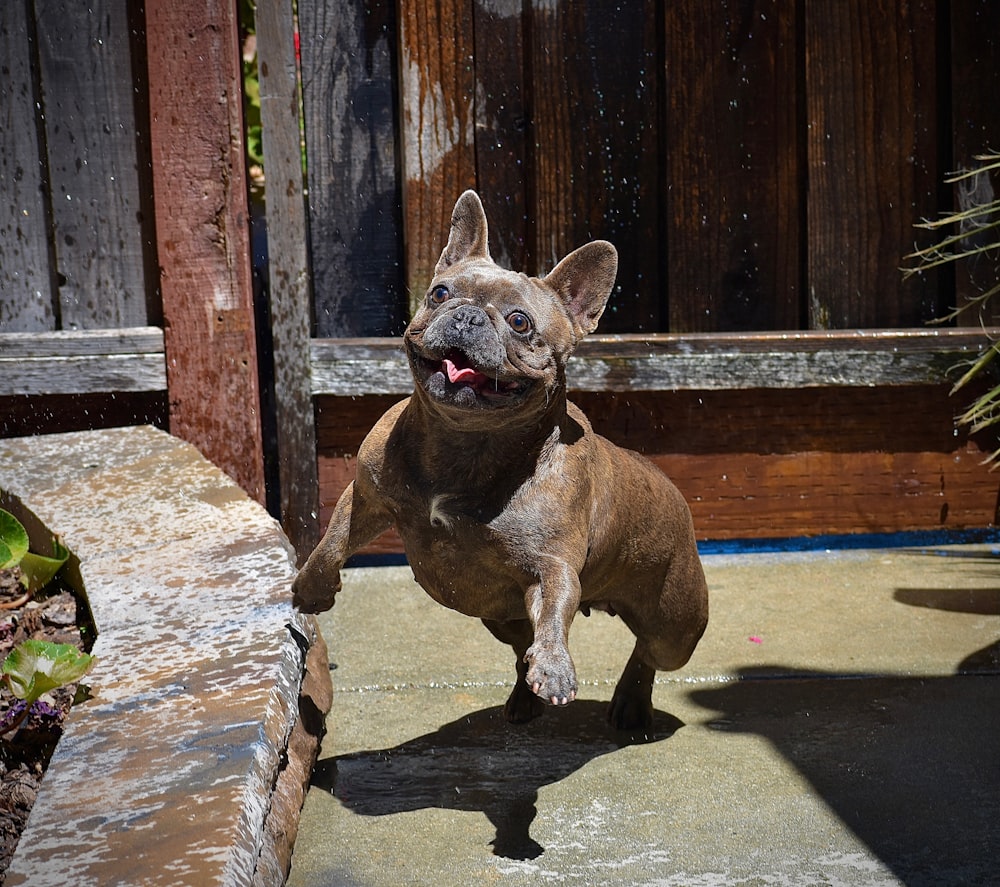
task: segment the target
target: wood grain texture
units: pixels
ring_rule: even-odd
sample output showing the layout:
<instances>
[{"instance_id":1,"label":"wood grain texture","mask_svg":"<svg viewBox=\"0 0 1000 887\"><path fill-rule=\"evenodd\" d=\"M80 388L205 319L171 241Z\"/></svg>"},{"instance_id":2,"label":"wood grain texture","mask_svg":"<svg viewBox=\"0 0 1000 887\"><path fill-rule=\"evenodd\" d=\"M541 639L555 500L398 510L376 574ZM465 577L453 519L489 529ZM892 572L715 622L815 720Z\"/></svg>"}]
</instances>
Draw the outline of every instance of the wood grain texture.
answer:
<instances>
[{"instance_id":1,"label":"wood grain texture","mask_svg":"<svg viewBox=\"0 0 1000 887\"><path fill-rule=\"evenodd\" d=\"M369 3L352 0L339 3L303 3L299 9L302 72L309 189L309 229L316 331L319 336L391 335L400 333L405 325L401 191L396 123L398 109L395 16L392 0Z\"/></svg>"},{"instance_id":2,"label":"wood grain texture","mask_svg":"<svg viewBox=\"0 0 1000 887\"><path fill-rule=\"evenodd\" d=\"M61 331L45 333L0 333L0 397L60 394L88 394L100 392L121 392L166 391L166 375L162 331L157 328L130 328L125 330Z\"/></svg>"},{"instance_id":3,"label":"wood grain texture","mask_svg":"<svg viewBox=\"0 0 1000 887\"><path fill-rule=\"evenodd\" d=\"M520 0L480 0L473 4L475 52L476 57L475 145L477 188L487 204L490 254L500 266L515 270L527 270L531 265L528 237L532 223L529 217L530 94L525 78L525 17Z\"/></svg>"},{"instance_id":4,"label":"wood grain texture","mask_svg":"<svg viewBox=\"0 0 1000 887\"><path fill-rule=\"evenodd\" d=\"M0 332L54 330L58 320L58 307L54 299L55 286L47 237L49 225L44 197L45 165L40 153L38 99L31 65L37 48L33 22L27 14L27 4L19 2L0 3L0 169Z\"/></svg>"},{"instance_id":5,"label":"wood grain texture","mask_svg":"<svg viewBox=\"0 0 1000 887\"><path fill-rule=\"evenodd\" d=\"M848 533L887 533L921 530L952 530L988 527L995 524L999 480L980 464L985 453L971 446L948 454L872 452L862 453L821 452L780 455L750 453L700 458L681 454L653 458L654 463L671 476L690 504L698 539L775 538Z\"/></svg>"},{"instance_id":6,"label":"wood grain texture","mask_svg":"<svg viewBox=\"0 0 1000 887\"><path fill-rule=\"evenodd\" d=\"M245 163L242 136L241 72L235 1L208 7L197 0L181 0L168 4L149 4L147 12L153 172L170 403L170 431L198 448L258 501L264 502L263 454L251 279Z\"/></svg>"},{"instance_id":7,"label":"wood grain texture","mask_svg":"<svg viewBox=\"0 0 1000 887\"><path fill-rule=\"evenodd\" d=\"M1000 107L996 99L1000 90L1000 4L987 0L951 0L951 23L952 170L973 170L982 164L974 158L990 150L1000 150ZM994 286L1000 278L1000 261L994 253L980 256L955 268L956 305L962 304ZM986 203L997 199L1000 177L982 173L976 178L955 184L953 193L954 209L965 209L974 203ZM986 311L964 316L962 323L975 324L980 318L987 324L1000 323L1000 299L993 298ZM978 236L974 228L970 226L963 246L970 249L983 244L990 235L997 242L996 230Z\"/></svg>"},{"instance_id":8,"label":"wood grain texture","mask_svg":"<svg viewBox=\"0 0 1000 887\"><path fill-rule=\"evenodd\" d=\"M272 343L281 525L302 561L318 541L318 492L315 455L315 439L309 347L311 311L308 243L299 128L299 98L292 2L261 3L255 9L264 161L267 186L269 320Z\"/></svg>"},{"instance_id":9,"label":"wood grain texture","mask_svg":"<svg viewBox=\"0 0 1000 887\"><path fill-rule=\"evenodd\" d=\"M531 73L534 195L528 209L534 230L532 273L547 273L565 254L595 238L611 240L619 251L618 280L600 326L601 332L654 331L664 328L662 263L664 259L659 220L659 65L656 6L653 2L619 4L610 18L607 5L599 2L571 3L531 3L531 27L528 65Z\"/></svg>"},{"instance_id":10,"label":"wood grain texture","mask_svg":"<svg viewBox=\"0 0 1000 887\"><path fill-rule=\"evenodd\" d=\"M140 191L137 125L134 88L143 82L133 69L127 0L103 0L101 6L40 0L34 3L38 41L53 233L52 237L59 291L61 329L143 326L157 319L147 303L155 295L155 284L146 280L146 243L151 242L147 201Z\"/></svg>"},{"instance_id":11,"label":"wood grain texture","mask_svg":"<svg viewBox=\"0 0 1000 887\"><path fill-rule=\"evenodd\" d=\"M978 528L996 524L1000 479L982 464L984 448L953 429L954 402L944 385L903 388L694 392L596 393L573 395L597 429L618 444L643 452L672 478L690 503L699 539L757 538L846 533ZM325 526L335 501L354 475L357 449L368 430L397 398L386 396L357 398L320 397L317 402L321 520ZM387 533L371 552L400 552L397 537Z\"/></svg>"},{"instance_id":12,"label":"wood grain texture","mask_svg":"<svg viewBox=\"0 0 1000 887\"><path fill-rule=\"evenodd\" d=\"M809 203L807 238L810 329L920 325L941 314L934 273L900 282L900 261L921 238L912 226L921 218L935 215L940 174L937 151L936 22L937 4L931 0L846 0L836 3L805 0L805 59Z\"/></svg>"},{"instance_id":13,"label":"wood grain texture","mask_svg":"<svg viewBox=\"0 0 1000 887\"><path fill-rule=\"evenodd\" d=\"M940 383L955 379L955 369L979 353L987 340L983 332L965 329L930 329L851 332L746 334L635 335L591 336L582 342L566 368L570 391L741 390L767 388L813 388ZM360 339L352 340L313 340L311 346L314 395L361 396L372 394L407 395L412 389L412 379L399 339Z\"/></svg>"},{"instance_id":14,"label":"wood grain texture","mask_svg":"<svg viewBox=\"0 0 1000 887\"><path fill-rule=\"evenodd\" d=\"M412 308L423 297L438 258L446 242L454 203L464 189L476 187L475 127L475 75L472 0L415 0L399 4L400 102L400 134L402 151L406 286Z\"/></svg>"},{"instance_id":15,"label":"wood grain texture","mask_svg":"<svg viewBox=\"0 0 1000 887\"><path fill-rule=\"evenodd\" d=\"M800 250L803 244L800 218L806 197L801 188L800 134L797 110L802 85L797 76L797 3L785 0L749 4L732 0L712 4L686 0L666 5L666 188L662 198L666 204L668 264L669 330L676 332L779 329L800 329Z\"/></svg>"}]
</instances>

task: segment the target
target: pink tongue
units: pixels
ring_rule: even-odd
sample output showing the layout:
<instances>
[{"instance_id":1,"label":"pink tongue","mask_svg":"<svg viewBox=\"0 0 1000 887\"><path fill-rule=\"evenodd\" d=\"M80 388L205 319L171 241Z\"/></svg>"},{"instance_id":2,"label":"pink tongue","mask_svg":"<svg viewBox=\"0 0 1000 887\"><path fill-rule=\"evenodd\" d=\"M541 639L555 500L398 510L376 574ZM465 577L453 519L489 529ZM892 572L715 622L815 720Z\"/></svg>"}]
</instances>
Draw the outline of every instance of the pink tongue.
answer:
<instances>
[{"instance_id":1,"label":"pink tongue","mask_svg":"<svg viewBox=\"0 0 1000 887\"><path fill-rule=\"evenodd\" d=\"M471 368L459 368L450 360L446 358L443 363L450 382L454 384L459 382L472 383L479 374L477 371Z\"/></svg>"}]
</instances>

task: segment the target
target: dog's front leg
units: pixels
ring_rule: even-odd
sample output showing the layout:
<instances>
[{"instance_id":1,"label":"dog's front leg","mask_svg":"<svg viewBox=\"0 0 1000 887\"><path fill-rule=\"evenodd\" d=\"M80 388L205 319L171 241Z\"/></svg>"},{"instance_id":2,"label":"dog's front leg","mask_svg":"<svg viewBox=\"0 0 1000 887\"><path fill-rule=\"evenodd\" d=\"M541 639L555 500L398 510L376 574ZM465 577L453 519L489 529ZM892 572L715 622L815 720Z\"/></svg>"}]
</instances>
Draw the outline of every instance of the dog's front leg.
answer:
<instances>
[{"instance_id":1,"label":"dog's front leg","mask_svg":"<svg viewBox=\"0 0 1000 887\"><path fill-rule=\"evenodd\" d=\"M294 606L304 612L315 613L330 609L341 586L340 571L348 557L391 526L393 521L389 512L377 506L355 482L348 486L338 501L324 536L294 580L292 588Z\"/></svg>"},{"instance_id":2,"label":"dog's front leg","mask_svg":"<svg viewBox=\"0 0 1000 887\"><path fill-rule=\"evenodd\" d=\"M581 592L578 575L565 562L552 561L526 592L526 607L534 632L534 640L523 658L528 665L525 681L537 696L554 705L564 705L576 698L577 684L575 668L567 647L570 624L579 606Z\"/></svg>"}]
</instances>

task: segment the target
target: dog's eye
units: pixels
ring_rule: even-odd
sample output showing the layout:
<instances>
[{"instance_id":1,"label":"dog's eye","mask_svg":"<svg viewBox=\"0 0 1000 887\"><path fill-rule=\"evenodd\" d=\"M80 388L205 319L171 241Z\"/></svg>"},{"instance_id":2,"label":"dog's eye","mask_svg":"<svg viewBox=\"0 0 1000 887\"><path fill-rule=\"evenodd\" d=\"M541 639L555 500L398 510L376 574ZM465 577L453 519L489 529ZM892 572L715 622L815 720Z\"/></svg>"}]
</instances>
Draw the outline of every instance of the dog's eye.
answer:
<instances>
[{"instance_id":1,"label":"dog's eye","mask_svg":"<svg viewBox=\"0 0 1000 887\"><path fill-rule=\"evenodd\" d=\"M428 299L429 303L433 305L440 305L449 299L450 295L449 291L444 285L440 285L433 288L429 294Z\"/></svg>"},{"instance_id":2,"label":"dog's eye","mask_svg":"<svg viewBox=\"0 0 1000 887\"><path fill-rule=\"evenodd\" d=\"M507 318L508 324L515 333L522 334L526 334L532 330L532 321L525 313L514 311Z\"/></svg>"}]
</instances>

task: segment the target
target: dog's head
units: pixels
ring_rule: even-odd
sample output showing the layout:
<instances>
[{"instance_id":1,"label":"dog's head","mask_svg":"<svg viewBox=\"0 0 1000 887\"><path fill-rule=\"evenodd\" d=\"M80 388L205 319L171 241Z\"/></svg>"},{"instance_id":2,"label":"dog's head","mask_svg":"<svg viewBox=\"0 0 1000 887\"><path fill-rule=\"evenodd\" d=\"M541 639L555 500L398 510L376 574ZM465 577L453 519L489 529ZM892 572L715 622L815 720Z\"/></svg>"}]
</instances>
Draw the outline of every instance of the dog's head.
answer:
<instances>
[{"instance_id":1,"label":"dog's head","mask_svg":"<svg viewBox=\"0 0 1000 887\"><path fill-rule=\"evenodd\" d=\"M502 412L548 404L556 390L564 386L564 365L579 340L597 327L614 283L617 269L617 252L609 242L594 241L570 253L543 279L499 268L490 257L487 244L487 220L477 193L467 190L458 200L453 211L450 235L423 303L405 332L404 342L417 388L435 408L451 413L484 412L499 419Z\"/></svg>"}]
</instances>

